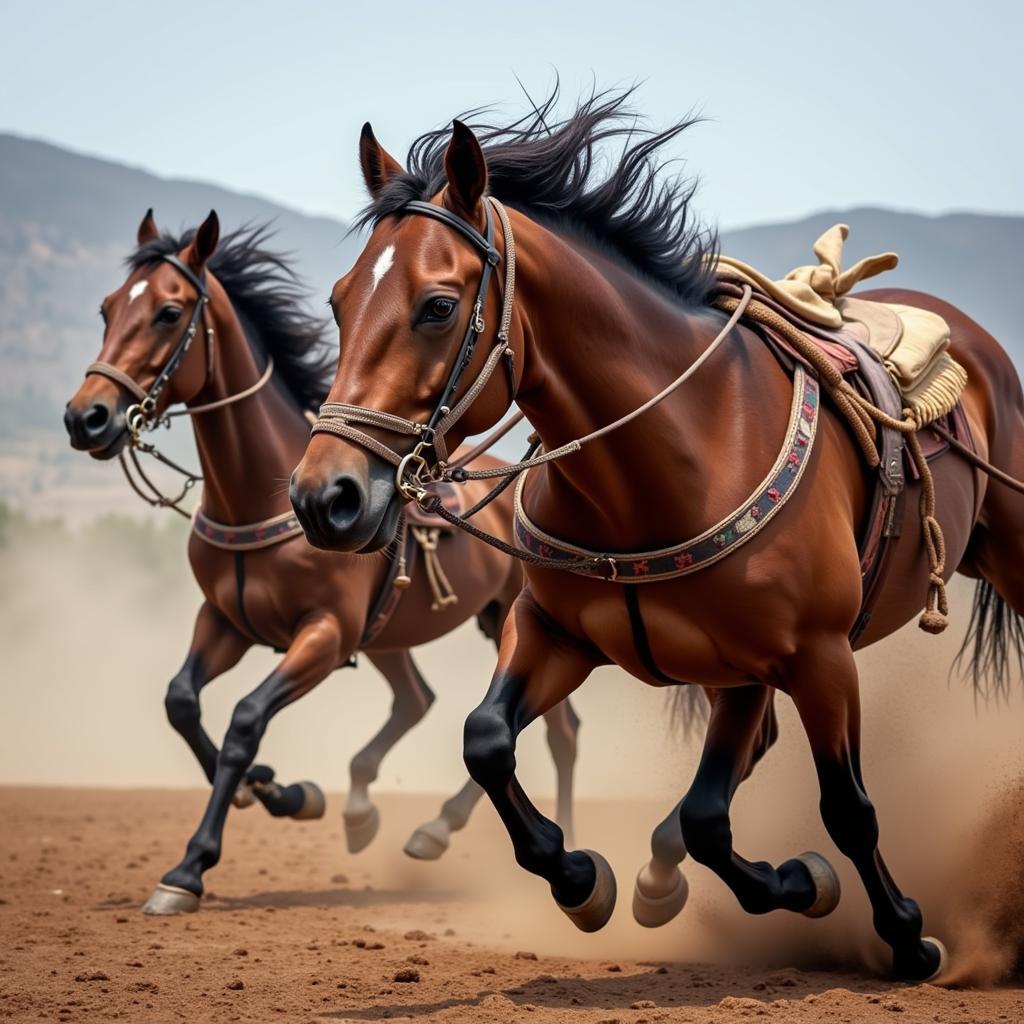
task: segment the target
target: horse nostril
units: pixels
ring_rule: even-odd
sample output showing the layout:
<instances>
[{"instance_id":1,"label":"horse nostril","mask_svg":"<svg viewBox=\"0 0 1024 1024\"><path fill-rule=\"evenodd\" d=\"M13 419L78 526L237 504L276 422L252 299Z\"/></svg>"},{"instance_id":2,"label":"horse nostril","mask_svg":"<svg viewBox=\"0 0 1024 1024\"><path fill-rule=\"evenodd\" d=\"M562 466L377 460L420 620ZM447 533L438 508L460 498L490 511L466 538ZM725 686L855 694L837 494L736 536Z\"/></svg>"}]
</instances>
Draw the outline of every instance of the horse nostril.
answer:
<instances>
[{"instance_id":1,"label":"horse nostril","mask_svg":"<svg viewBox=\"0 0 1024 1024\"><path fill-rule=\"evenodd\" d=\"M362 511L363 501L362 492L357 483L350 477L339 477L334 484L334 496L331 498L327 513L327 517L332 527L340 532L346 531L352 528L359 519Z\"/></svg>"},{"instance_id":2,"label":"horse nostril","mask_svg":"<svg viewBox=\"0 0 1024 1024\"><path fill-rule=\"evenodd\" d=\"M111 414L109 407L103 403L94 403L81 420L86 434L91 438L95 438L103 434L110 422Z\"/></svg>"}]
</instances>

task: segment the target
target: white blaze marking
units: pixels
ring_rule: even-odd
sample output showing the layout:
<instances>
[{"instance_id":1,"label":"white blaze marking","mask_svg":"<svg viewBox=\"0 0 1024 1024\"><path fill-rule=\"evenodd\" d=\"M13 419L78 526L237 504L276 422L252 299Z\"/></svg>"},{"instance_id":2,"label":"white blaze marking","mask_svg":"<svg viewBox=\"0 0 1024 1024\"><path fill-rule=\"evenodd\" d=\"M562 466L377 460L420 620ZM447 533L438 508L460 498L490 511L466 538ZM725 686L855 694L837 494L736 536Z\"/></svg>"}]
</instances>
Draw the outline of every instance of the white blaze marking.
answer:
<instances>
[{"instance_id":1,"label":"white blaze marking","mask_svg":"<svg viewBox=\"0 0 1024 1024\"><path fill-rule=\"evenodd\" d=\"M373 280L373 287L371 293L375 292L380 282L385 275L391 268L394 262L395 248L394 244L389 244L380 254L375 263L372 270Z\"/></svg>"},{"instance_id":2,"label":"white blaze marking","mask_svg":"<svg viewBox=\"0 0 1024 1024\"><path fill-rule=\"evenodd\" d=\"M129 291L129 304L144 293L148 286L148 280L141 280L132 285Z\"/></svg>"}]
</instances>

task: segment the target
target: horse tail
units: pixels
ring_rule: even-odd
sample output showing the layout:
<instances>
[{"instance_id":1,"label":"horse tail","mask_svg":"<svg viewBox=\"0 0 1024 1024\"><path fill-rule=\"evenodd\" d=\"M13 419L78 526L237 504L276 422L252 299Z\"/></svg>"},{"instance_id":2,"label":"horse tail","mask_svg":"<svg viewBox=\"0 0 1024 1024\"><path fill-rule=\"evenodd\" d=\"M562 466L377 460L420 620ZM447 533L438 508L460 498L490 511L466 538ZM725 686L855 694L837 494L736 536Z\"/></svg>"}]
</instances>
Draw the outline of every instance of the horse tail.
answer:
<instances>
[{"instance_id":1,"label":"horse tail","mask_svg":"<svg viewBox=\"0 0 1024 1024\"><path fill-rule=\"evenodd\" d=\"M1009 697L1013 667L1024 682L1024 618L1011 608L987 579L979 579L976 584L967 633L954 662L954 667L970 677L976 693L986 700L993 696L1001 699Z\"/></svg>"},{"instance_id":2,"label":"horse tail","mask_svg":"<svg viewBox=\"0 0 1024 1024\"><path fill-rule=\"evenodd\" d=\"M707 723L709 711L709 703L701 686L694 684L682 684L669 688L670 720L686 739L699 732Z\"/></svg>"}]
</instances>

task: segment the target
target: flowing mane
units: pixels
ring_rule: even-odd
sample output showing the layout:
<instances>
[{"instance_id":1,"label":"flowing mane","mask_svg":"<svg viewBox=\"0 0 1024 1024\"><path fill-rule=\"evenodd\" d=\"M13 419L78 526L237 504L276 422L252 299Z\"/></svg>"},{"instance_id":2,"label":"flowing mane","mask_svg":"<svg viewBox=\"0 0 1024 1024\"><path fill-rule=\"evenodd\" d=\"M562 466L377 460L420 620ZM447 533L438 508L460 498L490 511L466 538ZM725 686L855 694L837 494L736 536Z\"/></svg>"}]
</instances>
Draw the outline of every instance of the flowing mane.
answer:
<instances>
[{"instance_id":1,"label":"flowing mane","mask_svg":"<svg viewBox=\"0 0 1024 1024\"><path fill-rule=\"evenodd\" d=\"M323 401L329 389L337 355L325 336L326 321L309 312L306 305L308 294L295 274L287 254L273 252L266 247L273 234L269 224L248 224L222 238L208 265L222 285L236 309L250 329L247 333L274 360L275 372L301 408L315 410ZM179 253L193 239L196 230L190 229L179 235L165 231L157 238L139 247L125 262L132 271L157 263L162 256Z\"/></svg>"},{"instance_id":2,"label":"flowing mane","mask_svg":"<svg viewBox=\"0 0 1024 1024\"><path fill-rule=\"evenodd\" d=\"M656 159L657 151L696 121L689 117L660 132L641 127L627 104L634 90L596 93L578 103L574 112L563 120L554 120L558 88L531 114L503 127L481 121L484 111L471 111L462 118L476 134L486 157L491 195L552 228L561 228L597 245L683 302L703 304L711 287L710 258L717 250L717 235L694 221L689 205L695 190L695 181L681 176L662 176L664 164ZM359 216L358 226L372 225L398 211L410 199L429 199L445 185L444 156L451 130L445 128L425 132L412 143L404 172L392 179ZM603 150L607 143L624 139L623 151L609 163Z\"/></svg>"}]
</instances>

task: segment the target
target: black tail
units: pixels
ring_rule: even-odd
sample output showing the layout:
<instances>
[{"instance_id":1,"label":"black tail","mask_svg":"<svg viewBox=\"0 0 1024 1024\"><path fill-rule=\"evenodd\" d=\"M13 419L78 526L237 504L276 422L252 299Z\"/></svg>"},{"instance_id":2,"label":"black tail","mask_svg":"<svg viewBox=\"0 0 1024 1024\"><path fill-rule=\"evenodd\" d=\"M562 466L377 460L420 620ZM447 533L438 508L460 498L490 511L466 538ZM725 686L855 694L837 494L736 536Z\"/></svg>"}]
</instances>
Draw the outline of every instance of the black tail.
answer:
<instances>
[{"instance_id":1,"label":"black tail","mask_svg":"<svg viewBox=\"0 0 1024 1024\"><path fill-rule=\"evenodd\" d=\"M704 691L700 686L693 684L683 684L669 688L670 715L673 725L679 728L684 738L688 738L701 730L708 720L709 704Z\"/></svg>"},{"instance_id":2,"label":"black tail","mask_svg":"<svg viewBox=\"0 0 1024 1024\"><path fill-rule=\"evenodd\" d=\"M970 677L977 694L986 699L991 697L1006 698L1010 692L1013 670L1024 681L1024 618L1008 606L989 581L981 579L976 585L968 631L954 662L954 667Z\"/></svg>"}]
</instances>

